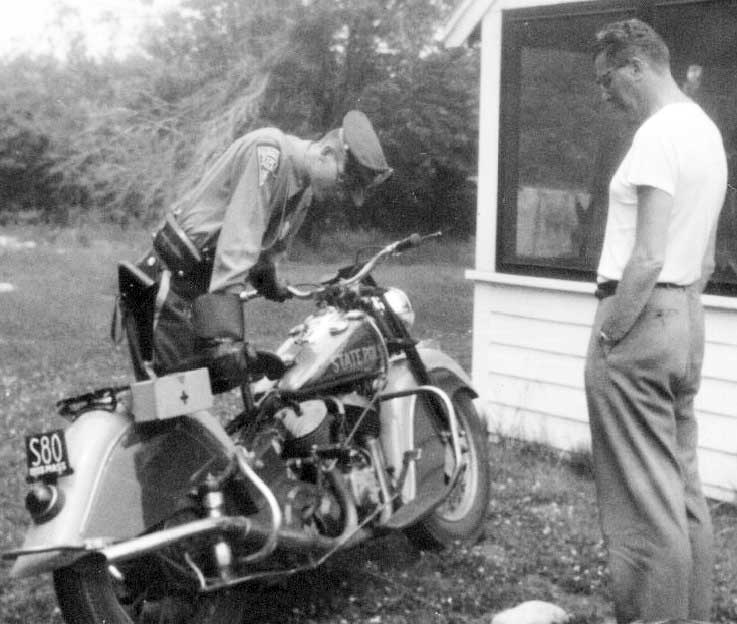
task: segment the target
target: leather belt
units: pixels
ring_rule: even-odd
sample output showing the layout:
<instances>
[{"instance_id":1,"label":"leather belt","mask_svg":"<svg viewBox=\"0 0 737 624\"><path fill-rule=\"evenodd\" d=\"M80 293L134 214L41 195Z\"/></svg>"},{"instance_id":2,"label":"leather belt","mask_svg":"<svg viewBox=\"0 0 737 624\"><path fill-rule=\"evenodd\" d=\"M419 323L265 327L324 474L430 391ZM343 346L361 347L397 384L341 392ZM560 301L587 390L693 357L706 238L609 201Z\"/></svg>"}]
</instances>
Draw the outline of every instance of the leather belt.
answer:
<instances>
[{"instance_id":1,"label":"leather belt","mask_svg":"<svg viewBox=\"0 0 737 624\"><path fill-rule=\"evenodd\" d=\"M601 300L610 296L614 295L620 282L616 280L610 280L597 284L597 288L594 294L597 299ZM686 286L668 282L659 282L655 284L655 288L674 289L684 289Z\"/></svg>"},{"instance_id":2,"label":"leather belt","mask_svg":"<svg viewBox=\"0 0 737 624\"><path fill-rule=\"evenodd\" d=\"M169 212L166 216L164 224L154 236L153 245L154 249L161 259L174 274L186 275L194 271L202 261L200 252L181 227L173 215Z\"/></svg>"}]
</instances>

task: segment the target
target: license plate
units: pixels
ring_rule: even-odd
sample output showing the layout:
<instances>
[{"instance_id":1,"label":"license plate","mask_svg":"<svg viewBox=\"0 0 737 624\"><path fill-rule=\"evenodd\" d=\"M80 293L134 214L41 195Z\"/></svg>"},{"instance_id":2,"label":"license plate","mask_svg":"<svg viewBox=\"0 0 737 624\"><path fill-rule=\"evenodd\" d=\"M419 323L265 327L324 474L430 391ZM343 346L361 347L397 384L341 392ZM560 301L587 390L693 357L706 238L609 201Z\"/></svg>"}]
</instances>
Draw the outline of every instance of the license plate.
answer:
<instances>
[{"instance_id":1,"label":"license plate","mask_svg":"<svg viewBox=\"0 0 737 624\"><path fill-rule=\"evenodd\" d=\"M28 480L38 479L50 474L61 476L69 474L73 472L69 462L64 433L62 429L26 436L26 450L28 474Z\"/></svg>"}]
</instances>

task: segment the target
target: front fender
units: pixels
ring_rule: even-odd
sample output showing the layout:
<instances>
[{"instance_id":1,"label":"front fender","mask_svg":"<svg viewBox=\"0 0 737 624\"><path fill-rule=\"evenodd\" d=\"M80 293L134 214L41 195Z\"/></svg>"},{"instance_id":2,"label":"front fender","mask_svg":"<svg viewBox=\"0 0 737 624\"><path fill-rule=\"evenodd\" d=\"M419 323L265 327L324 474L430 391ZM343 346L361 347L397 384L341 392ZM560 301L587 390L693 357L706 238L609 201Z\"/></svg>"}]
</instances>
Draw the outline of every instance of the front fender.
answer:
<instances>
[{"instance_id":1,"label":"front fender","mask_svg":"<svg viewBox=\"0 0 737 624\"><path fill-rule=\"evenodd\" d=\"M411 463L402 490L402 501L405 503L415 498L418 484L426 477L444 467L445 451L439 440L431 419L427 417L423 403L416 400L415 394L382 402L380 411L381 425L380 438L386 464L396 476L400 474L406 452L418 449L422 450L419 461ZM438 348L420 343L417 350L434 384L451 397L460 389L464 389L473 397L477 396L471 385L471 380L459 364ZM383 392L389 394L413 389L419 385L409 365L407 358L403 356L394 356L391 360L387 385Z\"/></svg>"},{"instance_id":2,"label":"front fender","mask_svg":"<svg viewBox=\"0 0 737 624\"><path fill-rule=\"evenodd\" d=\"M138 535L171 515L198 479L208 471L216 472L226 467L234 447L217 420L207 412L160 421L135 423L128 413L91 410L81 415L65 432L70 462L74 472L59 479L57 485L63 499L63 507L51 520L29 526L21 551L42 549L48 552L19 556L10 572L13 577L30 576L68 565L85 553L82 549L97 541L102 543Z\"/></svg>"},{"instance_id":3,"label":"front fender","mask_svg":"<svg viewBox=\"0 0 737 624\"><path fill-rule=\"evenodd\" d=\"M452 358L438 348L427 344L419 343L417 349L434 383L451 396L458 390L462 388L466 388L474 399L478 396L473 388L471 379L459 364Z\"/></svg>"}]
</instances>

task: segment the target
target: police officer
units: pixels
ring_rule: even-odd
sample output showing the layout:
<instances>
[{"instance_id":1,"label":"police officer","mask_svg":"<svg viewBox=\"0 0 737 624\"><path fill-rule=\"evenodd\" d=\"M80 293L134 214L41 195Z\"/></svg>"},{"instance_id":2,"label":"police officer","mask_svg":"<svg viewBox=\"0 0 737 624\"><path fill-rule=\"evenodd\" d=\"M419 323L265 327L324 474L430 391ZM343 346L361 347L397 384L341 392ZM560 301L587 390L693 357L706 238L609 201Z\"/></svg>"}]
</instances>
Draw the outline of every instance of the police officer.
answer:
<instances>
[{"instance_id":1,"label":"police officer","mask_svg":"<svg viewBox=\"0 0 737 624\"><path fill-rule=\"evenodd\" d=\"M388 178L391 173L377 136L368 118L361 112L353 110L346 114L341 125L316 141L303 140L272 127L255 130L236 140L205 174L198 184L175 204L154 238L153 251L139 263L138 268L156 282L152 345L148 349L141 339L141 316L127 315L126 328L137 379L146 378L150 373L163 374L174 369L197 350L191 322L193 301L205 293L233 295L244 289L248 281L266 298L281 302L289 296L285 282L278 277L278 265L305 218L312 201L349 195L356 206L361 206L367 192Z\"/></svg>"}]
</instances>

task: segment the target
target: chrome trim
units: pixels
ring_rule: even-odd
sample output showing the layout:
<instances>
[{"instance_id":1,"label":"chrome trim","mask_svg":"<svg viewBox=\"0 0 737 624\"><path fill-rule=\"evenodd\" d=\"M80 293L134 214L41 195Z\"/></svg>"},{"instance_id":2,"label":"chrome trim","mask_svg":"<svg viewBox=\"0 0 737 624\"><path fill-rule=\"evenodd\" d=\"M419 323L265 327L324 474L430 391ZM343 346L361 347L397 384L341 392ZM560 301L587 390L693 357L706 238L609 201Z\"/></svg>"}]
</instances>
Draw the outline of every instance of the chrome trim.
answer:
<instances>
[{"instance_id":1,"label":"chrome trim","mask_svg":"<svg viewBox=\"0 0 737 624\"><path fill-rule=\"evenodd\" d=\"M391 503L393 499L389 486L389 480L386 472L384 459L380 443L375 437L367 437L365 441L371 456L382 497L382 507L378 522L383 525L392 517L392 508Z\"/></svg>"},{"instance_id":2,"label":"chrome trim","mask_svg":"<svg viewBox=\"0 0 737 624\"><path fill-rule=\"evenodd\" d=\"M244 557L239 558L239 563L249 563L261 560L273 552L276 548L278 544L279 532L282 525L282 512L278 502L272 491L251 467L247 459L246 449L238 445L235 450L235 457L239 468L246 478L250 480L253 484L264 497L267 503L271 517L271 521L270 530L266 536L266 540L261 549L256 552Z\"/></svg>"},{"instance_id":3,"label":"chrome trim","mask_svg":"<svg viewBox=\"0 0 737 624\"><path fill-rule=\"evenodd\" d=\"M13 560L26 555L34 555L57 552L86 552L95 550L86 545L43 546L5 551L0 554L0 559L5 560Z\"/></svg>"},{"instance_id":4,"label":"chrome trim","mask_svg":"<svg viewBox=\"0 0 737 624\"><path fill-rule=\"evenodd\" d=\"M202 519L137 537L101 548L99 552L105 556L109 563L129 560L174 544L181 540L217 531L250 533L252 522L244 517L226 516Z\"/></svg>"},{"instance_id":5,"label":"chrome trim","mask_svg":"<svg viewBox=\"0 0 737 624\"><path fill-rule=\"evenodd\" d=\"M237 578L226 580L218 579L200 584L200 590L206 593L241 584L248 581L278 578L289 576L301 571L312 570L318 567L334 553L346 546L353 546L372 536L373 532L364 528L383 508L378 508L359 524L356 509L342 476L338 469L334 468L327 473L339 494L346 516L346 523L343 531L338 537L330 537L319 534L310 534L294 529L283 527L279 532L279 546L288 549L304 549L310 551L322 551L317 559L309 558L309 563L284 570L271 570L255 571ZM265 534L267 529L259 524L253 524L252 534Z\"/></svg>"},{"instance_id":6,"label":"chrome trim","mask_svg":"<svg viewBox=\"0 0 737 624\"><path fill-rule=\"evenodd\" d=\"M455 484L462 470L462 455L458 425L457 419L454 407L450 398L443 390L434 386L429 386L425 385L406 390L383 394L378 396L379 401L385 401L408 396L417 395L423 392L427 392L436 395L444 404L449 422L454 456L455 460L455 467L454 472L449 481L447 491L449 492Z\"/></svg>"}]
</instances>

